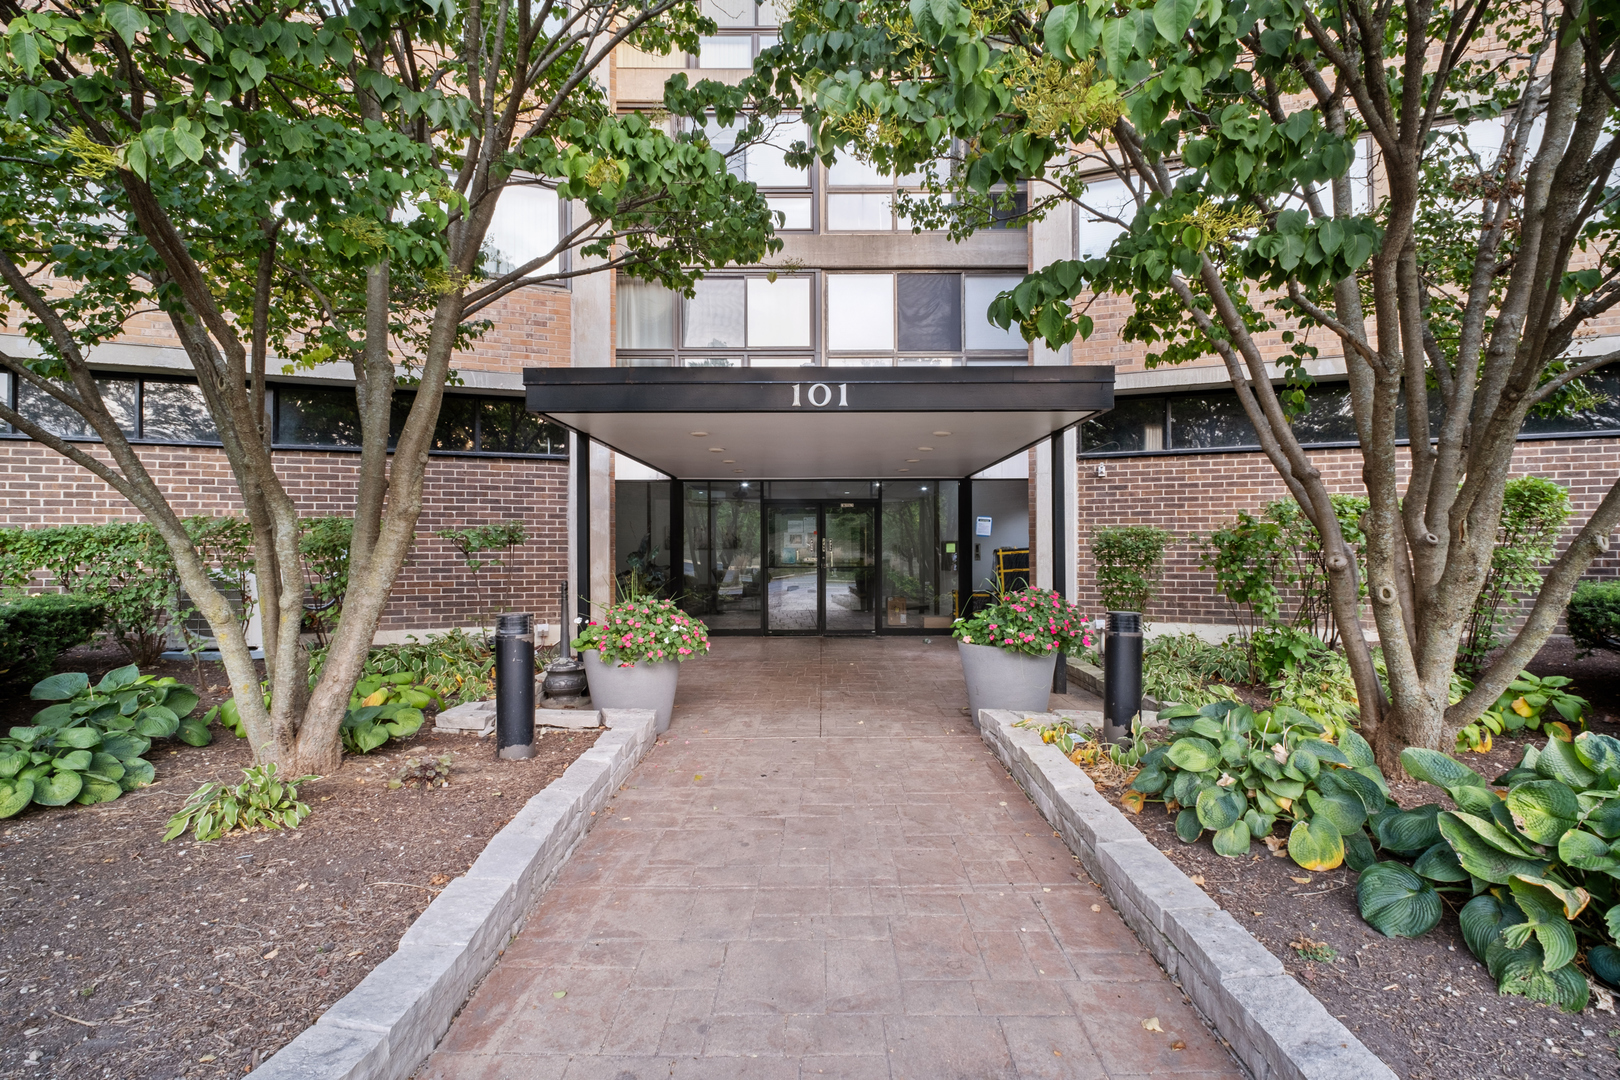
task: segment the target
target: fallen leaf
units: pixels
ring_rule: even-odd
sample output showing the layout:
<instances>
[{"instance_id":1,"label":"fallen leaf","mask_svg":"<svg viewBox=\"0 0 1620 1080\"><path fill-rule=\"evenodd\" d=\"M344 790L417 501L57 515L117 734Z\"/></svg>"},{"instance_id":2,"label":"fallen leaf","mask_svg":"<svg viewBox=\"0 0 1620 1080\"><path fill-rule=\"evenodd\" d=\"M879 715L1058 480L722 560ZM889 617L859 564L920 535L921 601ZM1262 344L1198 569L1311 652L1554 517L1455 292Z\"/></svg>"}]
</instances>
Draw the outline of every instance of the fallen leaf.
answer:
<instances>
[{"instance_id":1,"label":"fallen leaf","mask_svg":"<svg viewBox=\"0 0 1620 1080\"><path fill-rule=\"evenodd\" d=\"M553 997L558 999L562 998L566 996L566 991L559 990L553 993Z\"/></svg>"},{"instance_id":2,"label":"fallen leaf","mask_svg":"<svg viewBox=\"0 0 1620 1080\"><path fill-rule=\"evenodd\" d=\"M1382 988L1383 991L1391 991L1399 989L1399 984L1391 984Z\"/></svg>"},{"instance_id":3,"label":"fallen leaf","mask_svg":"<svg viewBox=\"0 0 1620 1080\"><path fill-rule=\"evenodd\" d=\"M448 883L452 880L450 876L443 874L435 874L430 877L429 886L436 887L442 886Z\"/></svg>"},{"instance_id":4,"label":"fallen leaf","mask_svg":"<svg viewBox=\"0 0 1620 1080\"><path fill-rule=\"evenodd\" d=\"M1279 857L1285 857L1287 853L1286 848L1286 839L1274 836L1263 837L1263 841L1274 856Z\"/></svg>"},{"instance_id":5,"label":"fallen leaf","mask_svg":"<svg viewBox=\"0 0 1620 1080\"><path fill-rule=\"evenodd\" d=\"M1312 879L1308 876L1291 876L1291 880L1298 884L1304 885L1310 883Z\"/></svg>"},{"instance_id":6,"label":"fallen leaf","mask_svg":"<svg viewBox=\"0 0 1620 1080\"><path fill-rule=\"evenodd\" d=\"M1180 1051L1186 1049L1186 1043L1182 1040L1177 1040L1171 1044L1170 1048L1174 1051Z\"/></svg>"},{"instance_id":7,"label":"fallen leaf","mask_svg":"<svg viewBox=\"0 0 1620 1080\"><path fill-rule=\"evenodd\" d=\"M1205 886L1205 879L1200 873L1189 876L1192 883L1200 887Z\"/></svg>"},{"instance_id":8,"label":"fallen leaf","mask_svg":"<svg viewBox=\"0 0 1620 1080\"><path fill-rule=\"evenodd\" d=\"M1145 805L1146 795L1138 791L1127 791L1120 799L1121 804L1135 814L1141 814Z\"/></svg>"},{"instance_id":9,"label":"fallen leaf","mask_svg":"<svg viewBox=\"0 0 1620 1080\"><path fill-rule=\"evenodd\" d=\"M269 951L262 956L262 959L267 960L272 960L279 954L279 947Z\"/></svg>"},{"instance_id":10,"label":"fallen leaf","mask_svg":"<svg viewBox=\"0 0 1620 1080\"><path fill-rule=\"evenodd\" d=\"M1163 1033L1163 1031L1158 1017L1154 1016L1141 1021L1142 1028L1149 1031Z\"/></svg>"},{"instance_id":11,"label":"fallen leaf","mask_svg":"<svg viewBox=\"0 0 1620 1080\"><path fill-rule=\"evenodd\" d=\"M694 774L694 782L700 782L703 778L702 774Z\"/></svg>"},{"instance_id":12,"label":"fallen leaf","mask_svg":"<svg viewBox=\"0 0 1620 1080\"><path fill-rule=\"evenodd\" d=\"M1097 904L1093 904L1091 907L1092 912L1097 913L1101 913L1101 906Z\"/></svg>"},{"instance_id":13,"label":"fallen leaf","mask_svg":"<svg viewBox=\"0 0 1620 1080\"><path fill-rule=\"evenodd\" d=\"M214 1061L217 1058L212 1054L202 1056L198 1059L200 1063L205 1063Z\"/></svg>"}]
</instances>

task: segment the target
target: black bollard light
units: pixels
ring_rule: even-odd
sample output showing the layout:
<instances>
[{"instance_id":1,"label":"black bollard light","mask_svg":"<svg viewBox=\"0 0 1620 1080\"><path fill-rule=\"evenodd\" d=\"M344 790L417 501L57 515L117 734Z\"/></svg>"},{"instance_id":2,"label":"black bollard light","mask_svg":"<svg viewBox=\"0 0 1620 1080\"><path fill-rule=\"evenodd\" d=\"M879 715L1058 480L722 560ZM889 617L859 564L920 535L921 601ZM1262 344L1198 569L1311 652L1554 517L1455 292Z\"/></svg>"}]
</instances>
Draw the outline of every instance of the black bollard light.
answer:
<instances>
[{"instance_id":1,"label":"black bollard light","mask_svg":"<svg viewBox=\"0 0 1620 1080\"><path fill-rule=\"evenodd\" d=\"M1132 724L1141 707L1143 660L1143 643L1140 614L1135 612L1108 612L1104 646L1104 714L1103 736L1106 741L1120 746L1132 736Z\"/></svg>"},{"instance_id":2,"label":"black bollard light","mask_svg":"<svg viewBox=\"0 0 1620 1080\"><path fill-rule=\"evenodd\" d=\"M506 759L525 759L533 757L535 708L534 693L534 642L530 614L501 614L497 620L496 643L496 737L499 756Z\"/></svg>"}]
</instances>

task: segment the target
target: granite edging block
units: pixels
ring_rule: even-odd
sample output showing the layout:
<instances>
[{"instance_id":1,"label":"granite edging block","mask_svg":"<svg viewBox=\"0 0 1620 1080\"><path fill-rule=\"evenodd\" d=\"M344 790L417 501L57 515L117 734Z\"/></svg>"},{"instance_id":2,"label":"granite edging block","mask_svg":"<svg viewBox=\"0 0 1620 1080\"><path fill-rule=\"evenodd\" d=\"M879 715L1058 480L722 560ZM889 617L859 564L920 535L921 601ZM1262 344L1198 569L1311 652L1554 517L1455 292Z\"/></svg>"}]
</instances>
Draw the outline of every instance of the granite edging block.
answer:
<instances>
[{"instance_id":1,"label":"granite edging block","mask_svg":"<svg viewBox=\"0 0 1620 1080\"><path fill-rule=\"evenodd\" d=\"M654 712L636 710L617 712L618 732L607 731L549 787L533 796L489 842L469 870L446 887L406 931L398 948L316 1021L251 1074L261 1080L406 1080L430 1053L476 985L492 967L545 884L549 882L589 829L591 812L605 803L653 742Z\"/></svg>"},{"instance_id":2,"label":"granite edging block","mask_svg":"<svg viewBox=\"0 0 1620 1080\"><path fill-rule=\"evenodd\" d=\"M1075 768L1032 730L1013 727L1023 717L1000 710L981 710L980 735L1107 894L1125 922L1215 1028L1256 1080L1395 1080L1395 1074L1290 976L1279 960L1192 882Z\"/></svg>"}]
</instances>

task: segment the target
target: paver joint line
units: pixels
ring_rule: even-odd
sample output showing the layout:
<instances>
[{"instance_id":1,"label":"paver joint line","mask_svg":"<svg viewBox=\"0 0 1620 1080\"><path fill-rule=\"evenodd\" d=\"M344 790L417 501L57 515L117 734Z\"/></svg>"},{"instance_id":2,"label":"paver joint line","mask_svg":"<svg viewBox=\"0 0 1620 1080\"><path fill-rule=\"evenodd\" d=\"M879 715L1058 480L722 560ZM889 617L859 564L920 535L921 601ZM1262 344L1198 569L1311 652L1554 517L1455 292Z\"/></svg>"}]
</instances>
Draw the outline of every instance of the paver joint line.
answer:
<instances>
[{"instance_id":1,"label":"paver joint line","mask_svg":"<svg viewBox=\"0 0 1620 1080\"><path fill-rule=\"evenodd\" d=\"M998 710L980 710L980 733L985 741L1104 890L1124 920L1256 1078L1290 1080L1395 1080L1395 1074L1286 972L1278 960L1144 838L1120 811L1097 794L1092 781L1029 727L1017 727L1024 715Z\"/></svg>"}]
</instances>

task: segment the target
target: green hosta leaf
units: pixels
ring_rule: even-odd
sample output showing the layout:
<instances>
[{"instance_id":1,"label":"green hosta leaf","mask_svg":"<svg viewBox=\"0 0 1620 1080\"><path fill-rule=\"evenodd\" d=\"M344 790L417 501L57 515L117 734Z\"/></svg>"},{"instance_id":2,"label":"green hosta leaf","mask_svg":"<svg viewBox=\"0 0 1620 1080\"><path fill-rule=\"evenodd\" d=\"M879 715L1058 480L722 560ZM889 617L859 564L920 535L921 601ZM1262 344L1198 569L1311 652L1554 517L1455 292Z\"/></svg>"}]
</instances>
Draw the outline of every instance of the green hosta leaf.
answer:
<instances>
[{"instance_id":1,"label":"green hosta leaf","mask_svg":"<svg viewBox=\"0 0 1620 1080\"><path fill-rule=\"evenodd\" d=\"M1197 773L1205 772L1216 767L1220 761L1219 751L1214 744L1202 738L1196 737L1188 737L1175 741L1167 755L1170 762L1181 769Z\"/></svg>"},{"instance_id":2,"label":"green hosta leaf","mask_svg":"<svg viewBox=\"0 0 1620 1080\"><path fill-rule=\"evenodd\" d=\"M1472 898L1459 912L1459 925L1468 948L1481 961L1485 960L1491 946L1500 943L1500 930L1505 926L1524 921L1524 916L1510 900L1501 899L1492 892L1486 892Z\"/></svg>"},{"instance_id":3,"label":"green hosta leaf","mask_svg":"<svg viewBox=\"0 0 1620 1080\"><path fill-rule=\"evenodd\" d=\"M1196 802L1196 813L1202 826L1217 831L1227 829L1241 819L1246 807L1245 796L1233 786L1225 788L1211 786L1200 793Z\"/></svg>"},{"instance_id":4,"label":"green hosta leaf","mask_svg":"<svg viewBox=\"0 0 1620 1080\"><path fill-rule=\"evenodd\" d=\"M32 724L39 726L61 726L72 718L77 710L74 703L70 701L52 704L36 712L32 718Z\"/></svg>"},{"instance_id":5,"label":"green hosta leaf","mask_svg":"<svg viewBox=\"0 0 1620 1080\"><path fill-rule=\"evenodd\" d=\"M1250 851L1251 835L1246 821L1238 820L1229 826L1217 831L1213 839L1213 847L1217 854L1226 857L1237 857L1246 856Z\"/></svg>"},{"instance_id":6,"label":"green hosta leaf","mask_svg":"<svg viewBox=\"0 0 1620 1080\"><path fill-rule=\"evenodd\" d=\"M1589 999L1589 989L1585 978L1574 965L1567 964L1550 969L1545 965L1541 947L1533 942L1522 948L1505 950L1499 955L1494 972L1501 993L1518 995L1556 1005L1565 1012L1576 1013L1583 1011Z\"/></svg>"},{"instance_id":7,"label":"green hosta leaf","mask_svg":"<svg viewBox=\"0 0 1620 1080\"><path fill-rule=\"evenodd\" d=\"M1193 772L1182 771L1177 773L1175 778L1171 785L1171 796L1179 803L1185 806L1192 806L1205 786L1210 786L1200 774Z\"/></svg>"},{"instance_id":8,"label":"green hosta leaf","mask_svg":"<svg viewBox=\"0 0 1620 1080\"><path fill-rule=\"evenodd\" d=\"M94 757L89 749L77 749L55 757L54 764L59 769L66 769L76 771L82 771L90 768Z\"/></svg>"},{"instance_id":9,"label":"green hosta leaf","mask_svg":"<svg viewBox=\"0 0 1620 1080\"><path fill-rule=\"evenodd\" d=\"M134 684L140 678L138 665L131 664L113 670L107 673L96 686L97 693L104 694L111 694Z\"/></svg>"},{"instance_id":10,"label":"green hosta leaf","mask_svg":"<svg viewBox=\"0 0 1620 1080\"><path fill-rule=\"evenodd\" d=\"M1522 948L1533 934L1543 950L1543 965L1546 971L1556 970L1573 960L1577 951L1576 935L1560 899L1538 882L1526 880L1524 876L1518 874L1508 883L1515 901L1527 921L1502 928L1503 941L1512 949Z\"/></svg>"},{"instance_id":11,"label":"green hosta leaf","mask_svg":"<svg viewBox=\"0 0 1620 1080\"><path fill-rule=\"evenodd\" d=\"M119 782L121 787L127 791L150 785L155 780L155 771L151 763L140 757L133 757L123 761L125 772Z\"/></svg>"},{"instance_id":12,"label":"green hosta leaf","mask_svg":"<svg viewBox=\"0 0 1620 1080\"><path fill-rule=\"evenodd\" d=\"M144 737L128 733L114 733L101 736L100 749L126 762L145 753L151 746L150 740Z\"/></svg>"},{"instance_id":13,"label":"green hosta leaf","mask_svg":"<svg viewBox=\"0 0 1620 1080\"><path fill-rule=\"evenodd\" d=\"M196 708L201 699L192 688L182 685L176 685L169 688L161 703L165 707L173 712L178 716L183 718L189 716Z\"/></svg>"},{"instance_id":14,"label":"green hosta leaf","mask_svg":"<svg viewBox=\"0 0 1620 1080\"><path fill-rule=\"evenodd\" d=\"M1560 781L1577 790L1585 790L1591 787L1597 779L1597 775L1579 760L1571 744L1551 737L1537 755L1536 769L1543 777Z\"/></svg>"},{"instance_id":15,"label":"green hosta leaf","mask_svg":"<svg viewBox=\"0 0 1620 1080\"><path fill-rule=\"evenodd\" d=\"M1486 781L1476 772L1445 754L1424 748L1411 747L1401 752L1400 758L1402 765L1410 775L1419 780L1430 783L1449 791L1453 788L1471 787L1486 787Z\"/></svg>"},{"instance_id":16,"label":"green hosta leaf","mask_svg":"<svg viewBox=\"0 0 1620 1080\"><path fill-rule=\"evenodd\" d=\"M64 701L72 698L89 687L88 676L80 671L53 675L35 684L31 689L30 696L33 700L54 701Z\"/></svg>"},{"instance_id":17,"label":"green hosta leaf","mask_svg":"<svg viewBox=\"0 0 1620 1080\"><path fill-rule=\"evenodd\" d=\"M1367 767L1376 768L1376 758L1372 749L1365 739L1356 731L1347 729L1339 739L1339 747L1352 767Z\"/></svg>"},{"instance_id":18,"label":"green hosta leaf","mask_svg":"<svg viewBox=\"0 0 1620 1080\"><path fill-rule=\"evenodd\" d=\"M1451 846L1463 867L1473 876L1497 884L1506 884L1514 874L1527 874L1537 878L1550 866L1547 861L1530 858L1510 836L1493 823L1470 815L1456 812L1439 814L1438 823L1441 834Z\"/></svg>"},{"instance_id":19,"label":"green hosta leaf","mask_svg":"<svg viewBox=\"0 0 1620 1080\"><path fill-rule=\"evenodd\" d=\"M1570 829L1558 842L1558 854L1561 861L1573 868L1590 871L1612 871L1620 869L1620 859L1611 848L1610 843L1584 830Z\"/></svg>"},{"instance_id":20,"label":"green hosta leaf","mask_svg":"<svg viewBox=\"0 0 1620 1080\"><path fill-rule=\"evenodd\" d=\"M1183 808L1177 815L1175 822L1175 829L1179 839L1186 843L1192 843L1197 841L1201 835L1202 828L1195 810L1191 808Z\"/></svg>"},{"instance_id":21,"label":"green hosta leaf","mask_svg":"<svg viewBox=\"0 0 1620 1080\"><path fill-rule=\"evenodd\" d=\"M31 756L26 750L16 749L0 750L0 778L8 779L14 777L31 762Z\"/></svg>"},{"instance_id":22,"label":"green hosta leaf","mask_svg":"<svg viewBox=\"0 0 1620 1080\"><path fill-rule=\"evenodd\" d=\"M0 779L0 819L11 817L19 813L31 803L33 799L35 785L33 780L17 778Z\"/></svg>"},{"instance_id":23,"label":"green hosta leaf","mask_svg":"<svg viewBox=\"0 0 1620 1080\"><path fill-rule=\"evenodd\" d=\"M1459 808L1466 812L1480 816L1493 815L1501 802L1501 798L1489 788L1469 786L1463 786L1449 791Z\"/></svg>"},{"instance_id":24,"label":"green hosta leaf","mask_svg":"<svg viewBox=\"0 0 1620 1080\"><path fill-rule=\"evenodd\" d=\"M1314 820L1327 820L1342 836L1360 830L1367 820L1367 814L1359 798L1352 794L1340 794L1328 795L1313 789L1305 794Z\"/></svg>"},{"instance_id":25,"label":"green hosta leaf","mask_svg":"<svg viewBox=\"0 0 1620 1080\"><path fill-rule=\"evenodd\" d=\"M1321 762L1328 762L1349 767L1352 763L1344 752L1338 747L1322 739L1311 738L1300 741L1297 745L1297 749L1304 750L1310 753Z\"/></svg>"},{"instance_id":26,"label":"green hosta leaf","mask_svg":"<svg viewBox=\"0 0 1620 1080\"><path fill-rule=\"evenodd\" d=\"M1307 780L1315 780L1321 769L1320 761L1314 753L1306 749L1296 749L1289 757L1286 767L1297 777L1301 777Z\"/></svg>"},{"instance_id":27,"label":"green hosta leaf","mask_svg":"<svg viewBox=\"0 0 1620 1080\"><path fill-rule=\"evenodd\" d=\"M1397 854L1411 855L1425 850L1441 839L1436 817L1440 810L1438 804L1430 803L1405 812L1394 806L1374 816L1371 823L1375 837L1381 847Z\"/></svg>"},{"instance_id":28,"label":"green hosta leaf","mask_svg":"<svg viewBox=\"0 0 1620 1080\"><path fill-rule=\"evenodd\" d=\"M1442 914L1442 905L1438 894L1430 884L1404 865L1392 862L1380 862L1370 867L1360 875L1357 885L1357 900L1361 915L1373 929L1388 937L1417 938L1435 926Z\"/></svg>"},{"instance_id":29,"label":"green hosta leaf","mask_svg":"<svg viewBox=\"0 0 1620 1080\"><path fill-rule=\"evenodd\" d=\"M1263 785L1265 790L1274 798L1284 798L1295 800L1303 796L1305 788L1304 783L1296 780L1267 778Z\"/></svg>"},{"instance_id":30,"label":"green hosta leaf","mask_svg":"<svg viewBox=\"0 0 1620 1080\"><path fill-rule=\"evenodd\" d=\"M1364 830L1358 829L1344 836L1345 854L1345 863L1359 873L1374 865L1378 860L1371 842Z\"/></svg>"},{"instance_id":31,"label":"green hosta leaf","mask_svg":"<svg viewBox=\"0 0 1620 1080\"><path fill-rule=\"evenodd\" d=\"M84 727L62 729L54 734L54 741L58 747L67 747L77 749L90 749L97 748L103 741L102 733L92 728Z\"/></svg>"},{"instance_id":32,"label":"green hosta leaf","mask_svg":"<svg viewBox=\"0 0 1620 1080\"><path fill-rule=\"evenodd\" d=\"M1345 847L1342 834L1329 822L1319 819L1296 822L1289 835L1288 846L1289 853L1297 864L1309 870L1320 871L1334 869L1343 863L1345 856Z\"/></svg>"},{"instance_id":33,"label":"green hosta leaf","mask_svg":"<svg viewBox=\"0 0 1620 1080\"><path fill-rule=\"evenodd\" d=\"M1275 815L1266 813L1254 808L1245 811L1243 820L1248 826L1251 839L1260 839L1270 835L1275 825Z\"/></svg>"},{"instance_id":34,"label":"green hosta leaf","mask_svg":"<svg viewBox=\"0 0 1620 1080\"><path fill-rule=\"evenodd\" d=\"M1620 740L1610 736L1588 731L1576 735L1571 746L1578 760L1595 772L1612 776L1620 776Z\"/></svg>"},{"instance_id":35,"label":"green hosta leaf","mask_svg":"<svg viewBox=\"0 0 1620 1080\"><path fill-rule=\"evenodd\" d=\"M1340 794L1353 795L1361 804L1366 814L1371 815L1383 811L1387 805L1386 792L1369 776L1351 769L1325 770L1318 779L1318 789L1325 794Z\"/></svg>"},{"instance_id":36,"label":"green hosta leaf","mask_svg":"<svg viewBox=\"0 0 1620 1080\"><path fill-rule=\"evenodd\" d=\"M1548 779L1530 782L1519 785L1509 792L1504 801L1515 827L1526 836L1538 844L1551 845L1558 843L1560 838L1573 827L1580 811L1575 792L1561 781Z\"/></svg>"},{"instance_id":37,"label":"green hosta leaf","mask_svg":"<svg viewBox=\"0 0 1620 1080\"><path fill-rule=\"evenodd\" d=\"M1604 922L1610 937L1616 941L1620 941L1620 904L1616 904L1608 909L1604 916Z\"/></svg>"},{"instance_id":38,"label":"green hosta leaf","mask_svg":"<svg viewBox=\"0 0 1620 1080\"><path fill-rule=\"evenodd\" d=\"M1585 819L1585 826L1601 836L1612 840L1620 837L1620 798L1610 798L1599 800L1581 795L1583 812L1590 810Z\"/></svg>"},{"instance_id":39,"label":"green hosta leaf","mask_svg":"<svg viewBox=\"0 0 1620 1080\"><path fill-rule=\"evenodd\" d=\"M66 771L64 772L53 772L35 781L33 796L33 801L45 806L62 806L74 800L82 790L83 778L76 772Z\"/></svg>"},{"instance_id":40,"label":"green hosta leaf","mask_svg":"<svg viewBox=\"0 0 1620 1080\"><path fill-rule=\"evenodd\" d=\"M400 707L393 715L386 727L389 732L393 737L400 738L408 737L420 729L425 719L425 715L420 708L408 707Z\"/></svg>"},{"instance_id":41,"label":"green hosta leaf","mask_svg":"<svg viewBox=\"0 0 1620 1080\"><path fill-rule=\"evenodd\" d=\"M148 706L137 719L135 729L138 734L150 738L164 738L174 735L179 727L179 717L172 710L160 705Z\"/></svg>"},{"instance_id":42,"label":"green hosta leaf","mask_svg":"<svg viewBox=\"0 0 1620 1080\"><path fill-rule=\"evenodd\" d=\"M1600 945L1589 950L1586 956L1587 963L1596 978L1612 988L1620 989L1620 950L1610 945Z\"/></svg>"},{"instance_id":43,"label":"green hosta leaf","mask_svg":"<svg viewBox=\"0 0 1620 1080\"><path fill-rule=\"evenodd\" d=\"M185 717L179 721L178 728L176 734L180 741L192 746L207 746L212 740L212 734L207 723L194 717Z\"/></svg>"},{"instance_id":44,"label":"green hosta leaf","mask_svg":"<svg viewBox=\"0 0 1620 1080\"><path fill-rule=\"evenodd\" d=\"M116 782L124 776L127 770L122 761L114 755L104 752L96 752L89 770L105 779Z\"/></svg>"},{"instance_id":45,"label":"green hosta leaf","mask_svg":"<svg viewBox=\"0 0 1620 1080\"><path fill-rule=\"evenodd\" d=\"M1442 841L1433 845L1415 860L1412 869L1419 875L1431 881L1450 882L1464 882L1469 880L1470 875L1463 867L1449 844Z\"/></svg>"},{"instance_id":46,"label":"green hosta leaf","mask_svg":"<svg viewBox=\"0 0 1620 1080\"><path fill-rule=\"evenodd\" d=\"M80 792L75 798L75 802L84 805L114 801L124 792L118 783L87 774L83 778L83 786Z\"/></svg>"}]
</instances>

